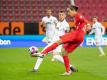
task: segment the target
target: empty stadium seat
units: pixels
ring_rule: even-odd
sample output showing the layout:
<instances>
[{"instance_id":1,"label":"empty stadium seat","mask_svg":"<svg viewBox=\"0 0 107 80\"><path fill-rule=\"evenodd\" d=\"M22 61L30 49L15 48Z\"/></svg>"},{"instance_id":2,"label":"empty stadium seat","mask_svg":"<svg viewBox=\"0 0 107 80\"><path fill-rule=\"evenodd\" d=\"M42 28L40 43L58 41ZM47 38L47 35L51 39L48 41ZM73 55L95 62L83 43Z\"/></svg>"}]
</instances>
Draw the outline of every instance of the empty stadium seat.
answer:
<instances>
[{"instance_id":1,"label":"empty stadium seat","mask_svg":"<svg viewBox=\"0 0 107 80\"><path fill-rule=\"evenodd\" d=\"M27 22L27 21L30 22L34 21L38 22L42 20L41 19L45 14L47 8L51 8L54 12L53 11L54 16L55 16L59 15L57 14L60 9L66 9L69 4L70 6L70 0L0 0L1 2L0 9L1 15L0 13L1 20L7 20L12 21L12 20L15 21L13 20L17 21L21 20ZM10 17L10 20L9 19Z\"/></svg>"},{"instance_id":2,"label":"empty stadium seat","mask_svg":"<svg viewBox=\"0 0 107 80\"><path fill-rule=\"evenodd\" d=\"M66 6L67 8L69 4L70 6L70 0L0 0L0 16L1 20L9 20L10 17L8 16L11 15L15 18L11 18L11 19L16 20L20 20L21 18L21 17L25 16L23 17L27 17L28 15L32 17L32 19L27 20L25 20L29 18L22 18L24 22L25 21L32 21L30 20L37 21L41 21L41 19L45 14L45 12L47 8L51 8L53 11L53 13L56 17L58 12L61 9L66 9ZM93 16L97 16L101 19L99 20L107 19L107 12L106 14L107 8L107 0L75 0L75 4L79 6L80 10L79 8L80 13L81 13L86 16L87 19L89 19ZM20 19L19 18L20 16ZM16 19L17 18L19 19Z\"/></svg>"},{"instance_id":3,"label":"empty stadium seat","mask_svg":"<svg viewBox=\"0 0 107 80\"><path fill-rule=\"evenodd\" d=\"M103 21L103 17L107 19L106 11L107 11L107 0L75 0L75 3L76 5L79 6L79 10L82 13L85 14L86 18L89 19L90 17L92 17L92 16L98 16L100 21ZM85 13L86 13L86 14Z\"/></svg>"}]
</instances>

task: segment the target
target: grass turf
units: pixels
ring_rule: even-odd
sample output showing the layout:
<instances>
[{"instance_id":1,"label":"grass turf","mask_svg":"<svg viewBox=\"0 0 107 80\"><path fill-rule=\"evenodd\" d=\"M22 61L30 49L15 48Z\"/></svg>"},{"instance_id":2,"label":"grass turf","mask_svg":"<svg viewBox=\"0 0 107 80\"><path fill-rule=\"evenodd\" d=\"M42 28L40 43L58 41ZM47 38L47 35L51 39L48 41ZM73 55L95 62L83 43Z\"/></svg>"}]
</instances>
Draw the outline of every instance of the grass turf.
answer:
<instances>
[{"instance_id":1,"label":"grass turf","mask_svg":"<svg viewBox=\"0 0 107 80\"><path fill-rule=\"evenodd\" d=\"M58 62L51 62L51 54L50 54L47 56L45 58L43 62L40 67L39 71L36 73L31 71L35 63L36 59L37 58L32 58L29 56L27 48L0 48L0 80L66 80L64 79L69 80L107 80L107 55L105 56L100 57L99 54L99 50L98 52L97 48L79 48L74 51L73 54L69 55L70 59L72 63L73 64L78 68L79 72L74 73L70 76L60 76L59 74L64 72L65 70L63 64L62 64ZM107 54L107 48L105 47L104 49Z\"/></svg>"}]
</instances>

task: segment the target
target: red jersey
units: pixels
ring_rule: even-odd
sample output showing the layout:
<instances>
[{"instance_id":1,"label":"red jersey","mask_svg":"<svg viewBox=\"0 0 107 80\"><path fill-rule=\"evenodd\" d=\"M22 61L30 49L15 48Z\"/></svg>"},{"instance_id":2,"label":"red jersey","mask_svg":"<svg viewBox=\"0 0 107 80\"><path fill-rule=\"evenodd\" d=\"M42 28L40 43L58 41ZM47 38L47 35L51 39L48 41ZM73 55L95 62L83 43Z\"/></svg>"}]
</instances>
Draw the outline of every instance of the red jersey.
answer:
<instances>
[{"instance_id":1,"label":"red jersey","mask_svg":"<svg viewBox=\"0 0 107 80\"><path fill-rule=\"evenodd\" d=\"M78 30L83 29L81 30L85 29L85 27L88 21L79 13L77 13L75 17L75 20L76 30L80 29Z\"/></svg>"},{"instance_id":2,"label":"red jersey","mask_svg":"<svg viewBox=\"0 0 107 80\"><path fill-rule=\"evenodd\" d=\"M63 47L68 53L73 51L73 49L74 51L76 47L77 48L81 43L84 39L85 29L87 22L88 22L81 14L77 13L75 17L75 21L76 29L74 32L70 33L66 33L65 35L61 36L61 38L60 38L63 44L64 44Z\"/></svg>"}]
</instances>

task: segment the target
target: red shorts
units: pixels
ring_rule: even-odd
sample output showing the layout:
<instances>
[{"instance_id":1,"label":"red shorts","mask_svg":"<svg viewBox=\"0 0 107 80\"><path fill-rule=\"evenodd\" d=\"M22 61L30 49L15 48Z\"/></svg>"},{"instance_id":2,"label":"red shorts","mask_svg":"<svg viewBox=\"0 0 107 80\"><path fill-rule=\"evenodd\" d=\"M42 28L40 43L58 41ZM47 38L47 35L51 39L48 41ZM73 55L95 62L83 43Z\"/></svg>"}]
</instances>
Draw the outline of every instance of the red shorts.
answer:
<instances>
[{"instance_id":1,"label":"red shorts","mask_svg":"<svg viewBox=\"0 0 107 80\"><path fill-rule=\"evenodd\" d=\"M83 42L84 36L84 31L82 30L77 30L71 33L68 33L60 37L61 40L63 44L63 48L69 53L71 52L76 48Z\"/></svg>"}]
</instances>

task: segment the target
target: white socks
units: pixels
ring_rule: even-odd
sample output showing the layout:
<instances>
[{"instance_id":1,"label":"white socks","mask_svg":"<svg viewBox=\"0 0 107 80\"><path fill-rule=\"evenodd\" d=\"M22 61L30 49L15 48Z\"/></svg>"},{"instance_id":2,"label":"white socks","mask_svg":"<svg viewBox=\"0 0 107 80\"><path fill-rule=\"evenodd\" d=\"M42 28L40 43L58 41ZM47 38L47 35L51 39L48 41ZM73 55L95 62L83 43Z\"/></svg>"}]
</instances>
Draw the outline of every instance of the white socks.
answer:
<instances>
[{"instance_id":1,"label":"white socks","mask_svg":"<svg viewBox=\"0 0 107 80\"><path fill-rule=\"evenodd\" d=\"M38 70L39 67L43 60L43 58L38 57L37 61L34 67L34 70Z\"/></svg>"},{"instance_id":2,"label":"white socks","mask_svg":"<svg viewBox=\"0 0 107 80\"><path fill-rule=\"evenodd\" d=\"M42 63L43 59L43 58L38 57L38 58L34 67L34 70L38 70L41 63ZM55 60L60 62L64 64L64 62L62 56L58 55L54 55L53 58ZM72 66L70 63L70 68Z\"/></svg>"},{"instance_id":3,"label":"white socks","mask_svg":"<svg viewBox=\"0 0 107 80\"><path fill-rule=\"evenodd\" d=\"M58 55L53 55L53 59L56 61L58 61L62 63L64 63L62 56Z\"/></svg>"},{"instance_id":4,"label":"white socks","mask_svg":"<svg viewBox=\"0 0 107 80\"><path fill-rule=\"evenodd\" d=\"M105 55L105 54L102 47L98 47L99 51L100 51L101 55Z\"/></svg>"},{"instance_id":5,"label":"white socks","mask_svg":"<svg viewBox=\"0 0 107 80\"><path fill-rule=\"evenodd\" d=\"M54 54L53 59L60 62L64 64L64 61L61 55L55 55ZM72 66L70 63L70 68Z\"/></svg>"}]
</instances>

